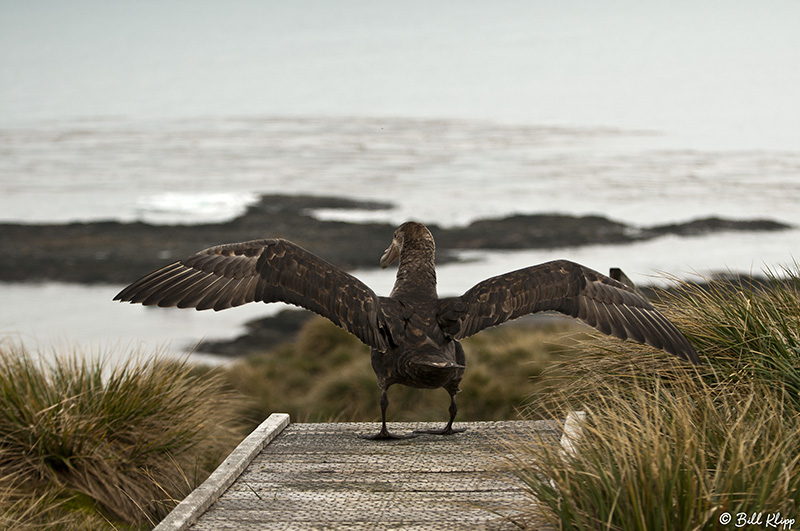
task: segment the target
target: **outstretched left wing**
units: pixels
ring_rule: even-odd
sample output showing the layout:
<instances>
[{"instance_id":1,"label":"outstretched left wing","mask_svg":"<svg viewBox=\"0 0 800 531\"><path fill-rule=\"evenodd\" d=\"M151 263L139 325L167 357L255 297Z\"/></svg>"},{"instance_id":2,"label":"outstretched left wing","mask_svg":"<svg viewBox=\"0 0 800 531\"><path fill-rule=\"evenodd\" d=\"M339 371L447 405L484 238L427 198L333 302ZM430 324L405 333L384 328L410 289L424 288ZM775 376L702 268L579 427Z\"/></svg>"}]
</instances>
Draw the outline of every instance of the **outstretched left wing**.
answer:
<instances>
[{"instance_id":1,"label":"outstretched left wing","mask_svg":"<svg viewBox=\"0 0 800 531\"><path fill-rule=\"evenodd\" d=\"M293 243L283 239L266 239L211 247L151 273L122 290L113 300L169 307L221 310L251 302L284 302L303 307L327 318L337 325L352 333L369 346L382 350L388 347L389 327L381 310L381 298L360 280Z\"/></svg>"},{"instance_id":2,"label":"outstretched left wing","mask_svg":"<svg viewBox=\"0 0 800 531\"><path fill-rule=\"evenodd\" d=\"M456 340L468 337L482 330L528 314L543 311L555 311L578 319L606 334L647 344L665 351L696 364L699 360L696 351L684 336L642 296L624 284L574 262L558 260L522 269L482 281L459 297L441 299L439 307L439 324L445 332Z\"/></svg>"}]
</instances>

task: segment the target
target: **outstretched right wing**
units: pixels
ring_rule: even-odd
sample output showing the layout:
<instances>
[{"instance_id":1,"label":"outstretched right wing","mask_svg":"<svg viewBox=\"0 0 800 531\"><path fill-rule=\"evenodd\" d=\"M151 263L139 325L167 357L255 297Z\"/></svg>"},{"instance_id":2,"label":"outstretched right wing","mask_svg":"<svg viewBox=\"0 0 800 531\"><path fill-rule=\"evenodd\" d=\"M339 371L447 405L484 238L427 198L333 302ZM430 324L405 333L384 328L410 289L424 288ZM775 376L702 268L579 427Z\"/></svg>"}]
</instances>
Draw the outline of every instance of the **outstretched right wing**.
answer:
<instances>
[{"instance_id":1,"label":"outstretched right wing","mask_svg":"<svg viewBox=\"0 0 800 531\"><path fill-rule=\"evenodd\" d=\"M383 351L388 347L389 333L380 308L381 300L372 289L353 276L289 241L281 239L265 239L212 247L155 271L131 284L116 295L115 300L165 307L171 307L221 310L251 302L284 302L303 307L327 318L337 325L352 333L369 346Z\"/></svg>"},{"instance_id":2,"label":"outstretched right wing","mask_svg":"<svg viewBox=\"0 0 800 531\"><path fill-rule=\"evenodd\" d=\"M461 296L441 300L439 308L439 324L445 332L456 340L468 337L482 330L528 314L543 311L555 311L578 319L606 334L647 344L663 350L696 364L699 360L696 351L680 331L642 296L626 285L579 264L564 260L558 260L518 270L482 281Z\"/></svg>"}]
</instances>

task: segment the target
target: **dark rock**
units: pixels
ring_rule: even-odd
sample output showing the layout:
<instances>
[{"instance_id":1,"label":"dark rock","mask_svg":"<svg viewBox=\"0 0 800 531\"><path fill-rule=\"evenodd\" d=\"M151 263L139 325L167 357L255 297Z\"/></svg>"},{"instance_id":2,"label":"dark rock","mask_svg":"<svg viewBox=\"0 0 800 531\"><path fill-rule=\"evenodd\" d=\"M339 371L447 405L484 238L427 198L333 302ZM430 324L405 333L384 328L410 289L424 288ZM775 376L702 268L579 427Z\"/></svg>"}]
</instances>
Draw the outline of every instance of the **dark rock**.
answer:
<instances>
[{"instance_id":1,"label":"dark rock","mask_svg":"<svg viewBox=\"0 0 800 531\"><path fill-rule=\"evenodd\" d=\"M242 216L225 223L194 225L152 225L144 223L97 222L62 224L0 224L0 281L12 282L49 280L84 283L114 283L124 285L159 267L216 244L277 237L289 239L342 268L377 267L379 258L388 244L395 227L386 223L352 223L319 220L313 217L313 210L322 208L367 209L371 210L391 208L391 204L325 197L265 195ZM500 219L478 220L465 227L449 228L428 225L437 242L438 263L454 260L456 249L516 249L549 248L632 242L667 234L692 235L731 230L761 231L787 229L787 225L767 220L739 221L714 218L647 228L638 228L598 216L574 216L555 214L515 215Z\"/></svg>"},{"instance_id":2,"label":"dark rock","mask_svg":"<svg viewBox=\"0 0 800 531\"><path fill-rule=\"evenodd\" d=\"M618 243L632 240L628 226L599 216L591 216L579 217L555 214L544 214L540 215L516 215L501 219L478 220L465 227L434 232L439 247L478 249L482 248L495 249L521 249L578 246L594 243Z\"/></svg>"},{"instance_id":3,"label":"dark rock","mask_svg":"<svg viewBox=\"0 0 800 531\"><path fill-rule=\"evenodd\" d=\"M659 235L668 234L674 234L684 236L690 236L706 234L714 232L745 231L772 231L785 230L791 228L789 225L771 220L733 220L712 217L708 218L700 219L684 223L659 225L648 229L648 231Z\"/></svg>"}]
</instances>

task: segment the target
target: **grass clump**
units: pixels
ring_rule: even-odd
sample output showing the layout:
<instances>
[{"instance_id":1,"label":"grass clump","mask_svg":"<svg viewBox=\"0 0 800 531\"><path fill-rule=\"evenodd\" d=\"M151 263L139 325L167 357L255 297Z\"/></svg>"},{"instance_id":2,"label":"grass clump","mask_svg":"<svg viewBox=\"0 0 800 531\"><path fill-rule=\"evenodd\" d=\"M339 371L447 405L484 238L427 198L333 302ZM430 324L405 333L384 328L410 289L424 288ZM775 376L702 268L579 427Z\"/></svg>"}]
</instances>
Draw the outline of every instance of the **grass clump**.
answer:
<instances>
[{"instance_id":1,"label":"grass clump","mask_svg":"<svg viewBox=\"0 0 800 531\"><path fill-rule=\"evenodd\" d=\"M570 454L551 444L521 444L515 451L518 473L539 505L533 511L533 522L546 521L563 529L673 530L718 529L720 516L726 512L732 515L774 512L795 516L800 505L800 458L797 441L800 436L800 423L796 417L787 421L780 397L756 388L747 398L701 384L687 388L677 385L647 389L643 386L622 390L606 385L596 390L601 397L594 405L583 407L587 413L575 454Z\"/></svg>"},{"instance_id":2,"label":"grass clump","mask_svg":"<svg viewBox=\"0 0 800 531\"><path fill-rule=\"evenodd\" d=\"M792 412L800 413L800 274L796 263L794 268L784 268L779 272L767 269L765 282L737 280L709 282L706 286L684 284L671 301L673 317L690 339L705 355L713 370L701 374L708 383L730 386L742 385L747 389L754 380L784 390Z\"/></svg>"},{"instance_id":3,"label":"grass clump","mask_svg":"<svg viewBox=\"0 0 800 531\"><path fill-rule=\"evenodd\" d=\"M0 393L4 405L0 412L0 528L29 529L94 529L119 527L148 528L160 520L172 507L198 484L237 441L227 425L234 409L219 377L195 374L186 364L157 358L144 361L134 356L113 366L101 359L95 360L74 353L65 357L47 356L49 363L22 348L0 344Z\"/></svg>"},{"instance_id":4,"label":"grass clump","mask_svg":"<svg viewBox=\"0 0 800 531\"><path fill-rule=\"evenodd\" d=\"M516 445L513 452L517 472L536 501L532 503L531 520L536 526L545 520L561 529L669 530L726 529L726 513L735 523L739 515L764 514L797 519L800 506L800 403L798 396L800 365L800 277L796 270L785 270L785 280L770 273L765 283L714 281L705 286L685 285L667 297L664 311L696 346L703 364L695 367L632 343L620 343L598 336L585 345L591 353L563 369L573 376L560 394L558 406L548 408L547 413L563 418L569 411L580 409L588 413L574 453L536 441Z\"/></svg>"}]
</instances>

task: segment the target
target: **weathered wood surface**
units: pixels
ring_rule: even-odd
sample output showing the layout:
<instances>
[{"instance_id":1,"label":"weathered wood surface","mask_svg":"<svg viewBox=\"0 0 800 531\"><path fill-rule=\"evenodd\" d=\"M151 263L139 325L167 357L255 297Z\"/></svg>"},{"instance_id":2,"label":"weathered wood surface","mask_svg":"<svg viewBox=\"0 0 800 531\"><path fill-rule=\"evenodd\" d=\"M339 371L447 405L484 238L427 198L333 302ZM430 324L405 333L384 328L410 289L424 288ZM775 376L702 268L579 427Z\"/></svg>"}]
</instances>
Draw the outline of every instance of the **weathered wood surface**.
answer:
<instances>
[{"instance_id":1,"label":"weathered wood surface","mask_svg":"<svg viewBox=\"0 0 800 531\"><path fill-rule=\"evenodd\" d=\"M501 470L506 466L504 441L542 436L557 444L561 433L557 422L466 422L467 432L451 436L421 435L416 438L389 442L364 440L358 435L377 432L380 425L371 423L291 424L257 455L230 487L190 528L195 531L208 530L396 529L413 530L484 529L519 529L513 520L532 502L515 479ZM397 433L439 426L439 423L392 423L389 428Z\"/></svg>"}]
</instances>

